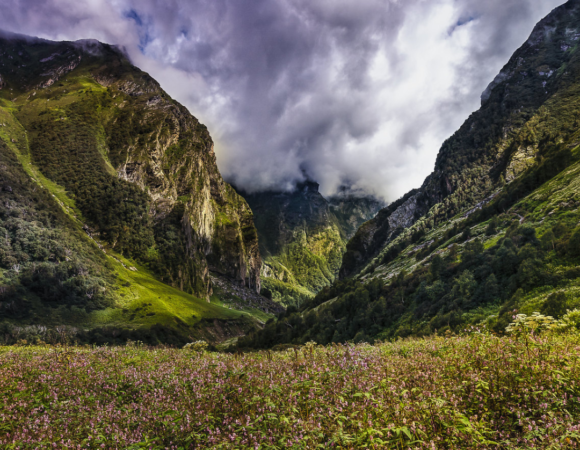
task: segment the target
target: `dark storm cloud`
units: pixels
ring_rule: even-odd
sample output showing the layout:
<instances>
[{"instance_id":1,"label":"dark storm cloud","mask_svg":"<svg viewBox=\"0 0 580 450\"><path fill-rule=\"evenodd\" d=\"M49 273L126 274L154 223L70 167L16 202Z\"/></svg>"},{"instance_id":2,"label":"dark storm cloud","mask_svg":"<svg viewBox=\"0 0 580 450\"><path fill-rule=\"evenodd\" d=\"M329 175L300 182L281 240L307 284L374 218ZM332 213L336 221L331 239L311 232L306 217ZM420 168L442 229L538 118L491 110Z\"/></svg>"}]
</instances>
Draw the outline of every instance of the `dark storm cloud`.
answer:
<instances>
[{"instance_id":1,"label":"dark storm cloud","mask_svg":"<svg viewBox=\"0 0 580 450\"><path fill-rule=\"evenodd\" d=\"M327 194L345 183L392 200L420 183L431 170L439 147L479 105L479 95L530 33L535 23L563 0L275 0L77 0L15 1L1 0L0 28L53 39L94 38L126 46L135 63L155 76L166 90L206 123L215 138L219 166L226 179L250 190L289 188L306 176L318 180Z\"/></svg>"}]
</instances>

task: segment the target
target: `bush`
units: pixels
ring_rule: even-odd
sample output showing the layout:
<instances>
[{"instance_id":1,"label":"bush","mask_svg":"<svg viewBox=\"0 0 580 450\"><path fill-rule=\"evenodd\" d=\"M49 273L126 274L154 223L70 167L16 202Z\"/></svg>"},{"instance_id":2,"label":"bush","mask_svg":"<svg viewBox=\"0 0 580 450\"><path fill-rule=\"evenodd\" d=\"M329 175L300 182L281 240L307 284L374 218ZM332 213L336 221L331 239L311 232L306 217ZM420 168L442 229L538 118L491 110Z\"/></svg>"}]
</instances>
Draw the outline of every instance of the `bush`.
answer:
<instances>
[{"instance_id":1,"label":"bush","mask_svg":"<svg viewBox=\"0 0 580 450\"><path fill-rule=\"evenodd\" d=\"M185 345L183 348L185 350L198 353L202 353L206 351L207 351L209 345L206 341L202 340L192 342Z\"/></svg>"}]
</instances>

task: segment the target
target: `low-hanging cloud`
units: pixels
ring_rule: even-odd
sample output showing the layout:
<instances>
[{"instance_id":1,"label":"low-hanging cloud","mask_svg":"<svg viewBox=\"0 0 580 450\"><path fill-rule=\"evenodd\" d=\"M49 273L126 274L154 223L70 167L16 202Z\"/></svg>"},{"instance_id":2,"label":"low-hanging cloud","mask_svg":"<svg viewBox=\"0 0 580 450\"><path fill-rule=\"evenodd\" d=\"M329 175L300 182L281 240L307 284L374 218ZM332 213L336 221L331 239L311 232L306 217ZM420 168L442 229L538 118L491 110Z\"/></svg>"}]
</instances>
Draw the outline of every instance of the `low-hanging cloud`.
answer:
<instances>
[{"instance_id":1,"label":"low-hanging cloud","mask_svg":"<svg viewBox=\"0 0 580 450\"><path fill-rule=\"evenodd\" d=\"M151 73L171 95L188 107L194 115L207 124L215 141L219 167L226 179L247 190L287 189L307 177L320 182L323 193L330 194L345 185L392 200L419 185L432 170L439 147L478 106L481 92L530 33L536 23L564 0L274 0L1 0L0 29L58 40L93 38L126 47L136 65Z\"/></svg>"}]
</instances>

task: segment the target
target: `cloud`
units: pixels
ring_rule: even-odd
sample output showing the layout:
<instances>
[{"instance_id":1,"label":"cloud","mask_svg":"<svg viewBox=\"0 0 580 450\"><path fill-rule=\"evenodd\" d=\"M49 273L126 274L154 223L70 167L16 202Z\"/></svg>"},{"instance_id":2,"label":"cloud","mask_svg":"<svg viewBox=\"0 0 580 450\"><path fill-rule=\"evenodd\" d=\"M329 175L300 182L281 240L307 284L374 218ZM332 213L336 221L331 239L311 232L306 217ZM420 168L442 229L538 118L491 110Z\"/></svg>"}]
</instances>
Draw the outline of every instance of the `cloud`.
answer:
<instances>
[{"instance_id":1,"label":"cloud","mask_svg":"<svg viewBox=\"0 0 580 450\"><path fill-rule=\"evenodd\" d=\"M225 178L248 190L289 189L307 176L318 181L326 195L346 184L392 201L421 183L432 170L439 147L479 105L479 96L516 49L526 40L536 22L564 0L240 0L1 0L0 28L51 39L93 38L126 47L135 63L158 79L164 88L208 126L215 140L218 164Z\"/></svg>"}]
</instances>

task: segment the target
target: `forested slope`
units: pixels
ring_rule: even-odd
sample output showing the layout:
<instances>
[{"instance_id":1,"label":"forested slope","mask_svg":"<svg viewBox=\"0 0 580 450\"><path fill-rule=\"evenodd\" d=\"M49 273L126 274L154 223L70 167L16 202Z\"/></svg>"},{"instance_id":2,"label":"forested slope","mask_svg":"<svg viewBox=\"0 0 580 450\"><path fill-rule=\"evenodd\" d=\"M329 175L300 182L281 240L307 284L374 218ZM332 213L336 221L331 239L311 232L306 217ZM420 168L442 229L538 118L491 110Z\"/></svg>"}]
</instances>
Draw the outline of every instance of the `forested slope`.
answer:
<instances>
[{"instance_id":1,"label":"forested slope","mask_svg":"<svg viewBox=\"0 0 580 450\"><path fill-rule=\"evenodd\" d=\"M307 181L297 185L292 192L263 192L251 194L241 192L253 211L259 238L260 252L264 260L261 276L265 294L277 301L287 306L299 307L303 302L314 297L321 289L332 284L337 277L347 241L361 224L373 217L380 208L381 203L372 197L353 196L344 191L328 200L321 195L317 182Z\"/></svg>"},{"instance_id":2,"label":"forested slope","mask_svg":"<svg viewBox=\"0 0 580 450\"><path fill-rule=\"evenodd\" d=\"M434 171L421 187L379 212L376 218L363 225L348 245L341 271L342 280L325 290L295 313L287 313L277 322L270 322L265 331L245 340L242 345L263 347L279 343L315 341L320 343L382 339L459 330L470 324L483 324L501 333L517 312L541 311L557 317L578 305L580 250L580 187L577 180L580 169L580 54L577 50L580 36L580 1L573 0L558 8L538 24L525 44L517 51L483 95L481 109L470 116L462 127L441 148Z\"/></svg>"}]
</instances>

